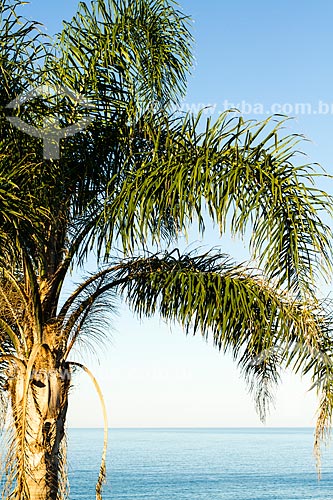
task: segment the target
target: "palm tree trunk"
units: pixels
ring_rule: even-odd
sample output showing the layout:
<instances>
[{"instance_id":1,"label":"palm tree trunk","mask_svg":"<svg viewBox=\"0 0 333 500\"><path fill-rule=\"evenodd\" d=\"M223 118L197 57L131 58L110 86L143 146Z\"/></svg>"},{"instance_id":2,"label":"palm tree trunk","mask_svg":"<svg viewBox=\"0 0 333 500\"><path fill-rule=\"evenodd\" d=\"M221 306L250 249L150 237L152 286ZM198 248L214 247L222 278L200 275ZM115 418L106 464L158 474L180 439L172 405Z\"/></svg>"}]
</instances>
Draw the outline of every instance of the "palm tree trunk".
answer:
<instances>
[{"instance_id":1,"label":"palm tree trunk","mask_svg":"<svg viewBox=\"0 0 333 500\"><path fill-rule=\"evenodd\" d=\"M62 471L63 467L62 449L64 444L65 425L68 403L68 393L70 382L70 373L67 366L55 370L54 363L47 370L44 357L43 367L32 371L27 384L27 375L18 377L12 381L10 394L11 395L16 437L16 449L18 473L17 487L14 498L18 500L28 499L35 500L59 500L63 485Z\"/></svg>"}]
</instances>

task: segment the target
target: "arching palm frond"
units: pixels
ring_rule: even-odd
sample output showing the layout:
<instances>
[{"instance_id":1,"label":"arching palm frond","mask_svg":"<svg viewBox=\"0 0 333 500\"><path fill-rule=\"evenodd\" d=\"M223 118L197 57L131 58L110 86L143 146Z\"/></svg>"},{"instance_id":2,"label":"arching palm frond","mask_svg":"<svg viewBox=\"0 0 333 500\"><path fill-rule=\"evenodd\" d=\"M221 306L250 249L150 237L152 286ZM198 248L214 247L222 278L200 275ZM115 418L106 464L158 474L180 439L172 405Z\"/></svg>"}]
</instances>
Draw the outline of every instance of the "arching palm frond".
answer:
<instances>
[{"instance_id":1,"label":"arching palm frond","mask_svg":"<svg viewBox=\"0 0 333 500\"><path fill-rule=\"evenodd\" d=\"M236 266L225 255L181 255L177 253L151 257L128 262L117 272L113 283L120 287L128 303L140 317L150 316L156 313L168 321L178 321L188 333L200 333L208 339L211 333L215 345L221 350L231 352L238 363L254 395L259 416L264 420L273 395L272 391L278 382L280 368L289 367L303 375L310 374L313 382L312 388L322 395L319 405L316 431L315 448L320 474L320 444L329 436L332 422L333 384L332 342L330 308L323 308L316 300L304 302L287 292L273 288L261 274L242 266Z\"/></svg>"},{"instance_id":2,"label":"arching palm frond","mask_svg":"<svg viewBox=\"0 0 333 500\"><path fill-rule=\"evenodd\" d=\"M279 379L279 370L284 366L292 366L294 370L312 374L313 380L317 380L320 370L326 370L329 377L333 377L326 351L332 348L328 326L329 322L316 301L304 302L288 292L272 287L260 271L241 265L234 264L228 256L219 253L202 255L184 254L175 251L171 253L115 262L81 284L65 302L59 314L59 319L62 323L64 332L71 330L75 332L94 301L102 300L106 293L113 294L121 292L135 312L141 317L158 314L167 321L178 321L188 333L201 333L207 340L211 334L215 346L224 352L230 351L238 363L254 394L258 410L262 419L266 416L268 405L272 398L272 392ZM67 336L67 355L76 341L76 335Z\"/></svg>"},{"instance_id":3,"label":"arching palm frond","mask_svg":"<svg viewBox=\"0 0 333 500\"><path fill-rule=\"evenodd\" d=\"M96 500L102 500L102 487L105 482L106 474L106 457L108 441L108 421L106 408L103 395L100 387L96 379L89 369L85 366L80 363L75 362L71 362L70 365L74 367L77 367L85 371L91 380L95 388L99 398L101 404L103 416L104 424L104 428L103 447L101 464L99 473L96 485Z\"/></svg>"},{"instance_id":4,"label":"arching palm frond","mask_svg":"<svg viewBox=\"0 0 333 500\"><path fill-rule=\"evenodd\" d=\"M19 0L8 1L2 1L0 5L0 29L1 33L0 50L0 100L2 107L8 104L31 85L36 82L36 78L37 64L41 66L45 53L45 43L46 37L40 30L40 23L26 20L22 16L18 14L18 8L26 2ZM1 109L1 114L3 113L3 109ZM1 122L1 126L5 125Z\"/></svg>"},{"instance_id":5,"label":"arching palm frond","mask_svg":"<svg viewBox=\"0 0 333 500\"><path fill-rule=\"evenodd\" d=\"M18 12L19 7L25 3L17 0L0 3L0 108L0 234L2 242L0 253L0 265L15 266L15 261L22 249L20 241L27 252L34 253L36 241L40 235L40 220L46 217L47 207L37 199L37 181L41 168L41 163L31 138L10 125L7 118L13 113L18 113L21 107L21 99L38 81L47 48L46 36L42 34L39 23L24 19ZM17 98L16 109L8 109L8 105Z\"/></svg>"},{"instance_id":6,"label":"arching palm frond","mask_svg":"<svg viewBox=\"0 0 333 500\"><path fill-rule=\"evenodd\" d=\"M313 187L314 175L311 166L294 166L293 161L297 139L293 136L279 137L278 132L283 122L270 130L268 121L261 123L246 122L225 112L212 127L208 120L205 132L199 132L199 123L190 116L170 122L157 124L146 131L151 146L139 158L139 166L128 173L119 194L111 194L101 218L101 225L105 224L104 235L112 234L116 220L118 233L127 248L139 243L143 235L158 239L167 214L178 228L185 229L189 222L197 218L203 229L203 214L206 206L212 219L219 225L221 233L225 232L229 223L231 232L242 236L250 229L252 250L267 275L276 285L304 292L314 290L313 286L318 273L328 274L331 267L331 232L320 216L331 211L328 194Z\"/></svg>"},{"instance_id":7,"label":"arching palm frond","mask_svg":"<svg viewBox=\"0 0 333 500\"><path fill-rule=\"evenodd\" d=\"M82 75L81 84L85 82L81 89L89 93L93 89L98 92L97 110L102 104L102 112L126 107L135 113L156 107L169 107L173 104L177 104L185 89L187 73L192 63L191 43L192 37L188 29L189 19L176 9L175 5L167 1L153 1L139 0L134 2L125 0L120 2L113 0L102 1L96 0L90 2L81 2L77 13L70 23L65 23L64 28L59 38L60 63L59 69L62 81L71 86L77 82L78 73Z\"/></svg>"},{"instance_id":8,"label":"arching palm frond","mask_svg":"<svg viewBox=\"0 0 333 500\"><path fill-rule=\"evenodd\" d=\"M317 464L317 468L319 479L321 474L321 448L330 441L333 419L333 368L332 319L332 300L326 299L318 307L317 314L320 331L316 345L310 346L311 355L308 357L308 351L298 346L289 352L289 364L295 372L299 372L303 375L310 375L312 382L311 389L316 391L319 401L315 433L314 448Z\"/></svg>"},{"instance_id":9,"label":"arching palm frond","mask_svg":"<svg viewBox=\"0 0 333 500\"><path fill-rule=\"evenodd\" d=\"M93 275L81 284L69 297L61 309L58 315L58 319L59 327L62 333L61 338L64 343L63 356L66 361L73 347L81 346L80 353L86 349L92 352L105 341L107 334L105 325L111 325L111 321L117 313L116 305L119 299L117 292L114 286L110 286L110 275L114 275L113 266L109 272L102 272L97 275Z\"/></svg>"}]
</instances>

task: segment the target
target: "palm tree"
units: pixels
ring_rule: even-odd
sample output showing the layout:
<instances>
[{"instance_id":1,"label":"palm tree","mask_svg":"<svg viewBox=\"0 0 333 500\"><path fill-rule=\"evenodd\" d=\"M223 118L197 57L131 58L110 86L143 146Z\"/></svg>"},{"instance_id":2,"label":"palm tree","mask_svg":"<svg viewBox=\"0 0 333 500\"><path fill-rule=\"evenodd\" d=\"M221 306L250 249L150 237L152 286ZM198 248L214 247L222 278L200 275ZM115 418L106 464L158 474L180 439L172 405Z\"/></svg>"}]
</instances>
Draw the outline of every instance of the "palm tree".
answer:
<instances>
[{"instance_id":1,"label":"palm tree","mask_svg":"<svg viewBox=\"0 0 333 500\"><path fill-rule=\"evenodd\" d=\"M323 393L317 432L318 443L330 422L332 404L330 352L330 320L315 296L315 279L318 273L329 274L331 262L330 231L319 217L332 200L313 186L314 174L309 166L294 166L294 152L298 137L280 137L281 122L248 123L227 111L215 123L173 112L185 90L186 76L192 61L188 19L168 0L95 0L89 5L81 1L76 17L66 24L55 45L41 34L37 24L25 21L16 13L21 1L1 2L0 89L1 104L0 195L0 231L4 244L0 251L0 396L8 429L3 496L10 499L65 499L67 488L64 439L69 387L74 369L83 369L90 375L103 401L97 382L85 366L70 361L72 347L87 333L98 335L101 319L112 307L115 296L122 296L141 317L158 312L164 319L180 321L187 332L211 335L217 348L232 352L253 389L260 414L264 418L273 385L278 381L279 366L290 365L297 371L312 373L314 386ZM222 234L230 228L238 237L251 230L250 248L258 268L235 264L228 255L217 252L180 254L176 241L195 222L202 233L207 212ZM43 159L42 142L11 126L6 117L14 112L4 107L19 96L17 115L37 127L48 116L56 116L63 127L70 126L87 115L78 93L89 99L92 122L85 131L62 140L60 159ZM96 252L100 270L83 281L69 297L62 297L64 281L74 266L83 267L91 250ZM105 475L105 447L95 492L99 500ZM31 87L43 85L56 89L45 96L29 94ZM33 105L24 105L26 96L34 97ZM120 258L115 249L121 247L124 255ZM59 95L58 89L68 89L65 95Z\"/></svg>"}]
</instances>

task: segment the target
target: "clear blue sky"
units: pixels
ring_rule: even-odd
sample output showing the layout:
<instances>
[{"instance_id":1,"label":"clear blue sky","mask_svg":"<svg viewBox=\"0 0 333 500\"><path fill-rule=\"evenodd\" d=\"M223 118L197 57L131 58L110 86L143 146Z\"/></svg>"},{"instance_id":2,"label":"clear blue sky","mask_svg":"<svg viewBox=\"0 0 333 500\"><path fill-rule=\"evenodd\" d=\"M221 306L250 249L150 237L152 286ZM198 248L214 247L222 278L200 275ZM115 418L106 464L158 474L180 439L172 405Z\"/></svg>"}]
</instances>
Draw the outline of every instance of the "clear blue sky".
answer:
<instances>
[{"instance_id":1,"label":"clear blue sky","mask_svg":"<svg viewBox=\"0 0 333 500\"><path fill-rule=\"evenodd\" d=\"M218 0L183 0L180 4L184 12L193 17L196 65L190 80L184 107L195 109L202 106L211 105L216 114L228 104L238 106L248 118L264 119L274 111L285 112L296 118L288 124L289 132L305 134L311 141L301 148L309 154L308 162L320 162L329 173L333 174L332 159L333 104L332 31L333 5L329 0L301 0L273 2L236 0L229 2ZM82 358L95 371L105 394L111 426L255 426L260 424L245 386L231 360L223 356L199 338L186 338L179 327L170 328L154 319L140 323L121 305L119 317L115 319L113 328L106 327L113 340L99 352L99 363L89 355ZM307 393L308 383L286 373L277 395L276 408L268 419L267 424L277 426L313 426L315 413L315 396ZM97 400L87 381L81 376L77 378L80 390L72 392L69 422L71 426L101 426L102 420ZM69 19L75 11L77 3L73 0L34 0L22 9L26 16L42 21L50 34L60 30L62 18ZM211 245L225 243L223 250L234 254L235 259L241 260L247 255L243 245L219 240L217 233L210 231L203 243ZM332 193L332 185L325 187Z\"/></svg>"}]
</instances>

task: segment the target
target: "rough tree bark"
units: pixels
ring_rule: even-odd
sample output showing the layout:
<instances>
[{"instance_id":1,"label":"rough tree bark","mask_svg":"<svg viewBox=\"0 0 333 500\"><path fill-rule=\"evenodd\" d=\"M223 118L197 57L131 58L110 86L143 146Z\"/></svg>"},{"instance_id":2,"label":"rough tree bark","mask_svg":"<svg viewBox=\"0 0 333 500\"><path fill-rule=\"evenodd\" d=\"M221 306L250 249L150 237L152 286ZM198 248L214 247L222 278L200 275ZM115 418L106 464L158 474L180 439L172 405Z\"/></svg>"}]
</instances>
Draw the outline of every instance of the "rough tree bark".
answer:
<instances>
[{"instance_id":1,"label":"rough tree bark","mask_svg":"<svg viewBox=\"0 0 333 500\"><path fill-rule=\"evenodd\" d=\"M61 475L62 463L61 445L65 434L65 423L68 404L68 395L70 384L70 369L66 363L58 364L56 358L47 345L43 345L34 362L32 369L26 368L24 373L21 373L10 381L9 390L15 424L17 459L22 469L17 482L17 494L14 500L20 500L27 497L33 500L59 500L62 479Z\"/></svg>"}]
</instances>

